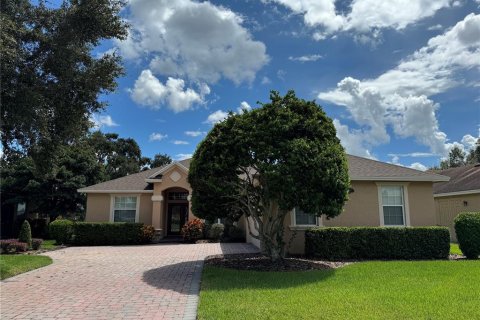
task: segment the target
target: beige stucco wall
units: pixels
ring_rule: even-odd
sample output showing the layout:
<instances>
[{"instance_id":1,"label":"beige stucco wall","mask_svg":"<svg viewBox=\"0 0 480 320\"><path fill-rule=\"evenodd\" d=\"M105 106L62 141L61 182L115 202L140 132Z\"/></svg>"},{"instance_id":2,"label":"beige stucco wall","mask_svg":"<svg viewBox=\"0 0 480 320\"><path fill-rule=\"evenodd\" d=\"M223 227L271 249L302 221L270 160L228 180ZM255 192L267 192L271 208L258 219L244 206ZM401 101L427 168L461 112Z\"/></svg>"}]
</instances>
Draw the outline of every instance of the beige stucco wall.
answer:
<instances>
[{"instance_id":1,"label":"beige stucco wall","mask_svg":"<svg viewBox=\"0 0 480 320\"><path fill-rule=\"evenodd\" d=\"M335 218L328 220L322 217L321 225L331 227L338 226L380 226L380 218L378 192L378 187L377 183L369 181L352 181L352 187L355 191L349 195L349 199L346 204L342 213ZM401 182L406 186L408 202L410 223L411 226L432 226L436 225L435 210L433 196L433 187L431 182L413 182L405 183ZM304 254L305 228L294 227L291 213L285 221L285 240L287 243L287 251L292 254Z\"/></svg>"},{"instance_id":2,"label":"beige stucco wall","mask_svg":"<svg viewBox=\"0 0 480 320\"><path fill-rule=\"evenodd\" d=\"M152 193L133 194L120 194L123 195L135 195L139 197L139 222L153 226L163 234L165 232L167 203L165 191L177 189L177 190L186 189L191 195L191 188L187 180L188 173L178 166L174 164L170 169L163 173L162 181L153 183L154 188ZM87 193L86 221L97 222L104 222L110 220L111 206L111 198L112 194L104 193ZM189 220L196 218L191 211L189 201ZM152 201L152 196L156 197L157 201ZM178 180L174 177L178 174L179 178Z\"/></svg>"},{"instance_id":3,"label":"beige stucco wall","mask_svg":"<svg viewBox=\"0 0 480 320\"><path fill-rule=\"evenodd\" d=\"M110 194L102 194L88 193L87 195L86 216L85 221L90 222L104 222L109 221L110 217L110 210L111 198Z\"/></svg>"},{"instance_id":4,"label":"beige stucco wall","mask_svg":"<svg viewBox=\"0 0 480 320\"><path fill-rule=\"evenodd\" d=\"M112 195L105 193L87 193L87 200L86 217L85 221L90 222L106 222L110 221L111 207L111 199ZM119 195L138 196L140 201L139 206L139 222L147 224L151 224L152 218L152 208L151 193L147 193L143 194L117 194Z\"/></svg>"},{"instance_id":5,"label":"beige stucco wall","mask_svg":"<svg viewBox=\"0 0 480 320\"><path fill-rule=\"evenodd\" d=\"M151 200L152 194L143 194L140 196L139 217L139 222L143 223L147 225L151 225L152 223L152 206L153 202Z\"/></svg>"},{"instance_id":6,"label":"beige stucco wall","mask_svg":"<svg viewBox=\"0 0 480 320\"><path fill-rule=\"evenodd\" d=\"M166 171L162 173L162 182L154 182L154 196L162 197L164 201L157 201L153 203L152 224L159 232L165 235L166 231L167 217L167 195L164 193L169 189L186 189L191 195L191 187L187 180L188 174L185 170L177 165L174 165ZM189 214L188 219L192 221L195 217L192 212L190 202L189 203ZM178 180L174 177L178 175Z\"/></svg>"},{"instance_id":7,"label":"beige stucco wall","mask_svg":"<svg viewBox=\"0 0 480 320\"><path fill-rule=\"evenodd\" d=\"M461 212L474 211L480 211L480 193L475 193L477 194L462 195L441 197L437 197L434 199L435 205L436 223L439 225L448 227L450 231L451 239L456 241L456 237L454 229L454 220L457 215ZM466 202L466 205L463 203Z\"/></svg>"}]
</instances>

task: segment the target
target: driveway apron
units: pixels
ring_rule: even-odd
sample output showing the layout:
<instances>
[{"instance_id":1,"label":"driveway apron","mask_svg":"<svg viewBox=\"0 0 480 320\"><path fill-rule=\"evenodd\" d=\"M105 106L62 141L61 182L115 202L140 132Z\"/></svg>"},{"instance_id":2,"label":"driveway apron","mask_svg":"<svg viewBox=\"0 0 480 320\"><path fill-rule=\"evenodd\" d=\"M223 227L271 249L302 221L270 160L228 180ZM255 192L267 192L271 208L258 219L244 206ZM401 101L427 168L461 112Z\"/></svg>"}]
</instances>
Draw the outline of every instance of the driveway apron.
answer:
<instances>
[{"instance_id":1,"label":"driveway apron","mask_svg":"<svg viewBox=\"0 0 480 320\"><path fill-rule=\"evenodd\" d=\"M42 268L1 281L0 319L4 320L9 319L185 319L195 319L204 258L210 255L257 252L256 248L250 244L240 243L216 243L214 244L171 244L136 246L72 247L47 253L53 260L53 264Z\"/></svg>"}]
</instances>

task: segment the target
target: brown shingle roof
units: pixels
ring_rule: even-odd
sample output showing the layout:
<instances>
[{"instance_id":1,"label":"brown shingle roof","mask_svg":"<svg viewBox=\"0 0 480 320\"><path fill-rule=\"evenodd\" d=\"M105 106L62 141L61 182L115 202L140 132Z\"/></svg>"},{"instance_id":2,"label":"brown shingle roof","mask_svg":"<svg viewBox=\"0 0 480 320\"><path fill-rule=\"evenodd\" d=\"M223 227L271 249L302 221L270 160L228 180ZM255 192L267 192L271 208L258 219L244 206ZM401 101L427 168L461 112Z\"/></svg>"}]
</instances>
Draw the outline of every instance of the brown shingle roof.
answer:
<instances>
[{"instance_id":1,"label":"brown shingle roof","mask_svg":"<svg viewBox=\"0 0 480 320\"><path fill-rule=\"evenodd\" d=\"M350 155L347 155L349 169L349 173L351 180L388 181L445 181L449 178L435 173L424 172L404 167L364 158ZM152 185L144 181L168 166L163 167L150 169L145 171L83 188L78 190L80 192L98 192L117 191L121 192L134 191L142 191L147 192L152 189ZM179 163L188 168L190 164L191 159L181 160Z\"/></svg>"},{"instance_id":2,"label":"brown shingle roof","mask_svg":"<svg viewBox=\"0 0 480 320\"><path fill-rule=\"evenodd\" d=\"M147 192L152 189L152 185L144 180L151 176L169 165L164 166L150 169L137 173L129 175L90 186L77 190L80 192L93 192L117 191L121 192L132 191L142 191ZM179 161L179 163L188 168L190 163L190 158L185 160Z\"/></svg>"},{"instance_id":3,"label":"brown shingle roof","mask_svg":"<svg viewBox=\"0 0 480 320\"><path fill-rule=\"evenodd\" d=\"M425 172L405 167L387 163L360 157L351 155L347 155L350 179L353 180L363 180L384 181L388 180L395 181L444 181L448 180L448 177L429 172Z\"/></svg>"},{"instance_id":4,"label":"brown shingle roof","mask_svg":"<svg viewBox=\"0 0 480 320\"><path fill-rule=\"evenodd\" d=\"M436 173L450 177L450 181L446 182L439 182L434 184L434 194L439 194L446 193L467 191L474 190L480 190L480 164L475 165L471 165L454 168L443 170L438 170L434 172Z\"/></svg>"}]
</instances>

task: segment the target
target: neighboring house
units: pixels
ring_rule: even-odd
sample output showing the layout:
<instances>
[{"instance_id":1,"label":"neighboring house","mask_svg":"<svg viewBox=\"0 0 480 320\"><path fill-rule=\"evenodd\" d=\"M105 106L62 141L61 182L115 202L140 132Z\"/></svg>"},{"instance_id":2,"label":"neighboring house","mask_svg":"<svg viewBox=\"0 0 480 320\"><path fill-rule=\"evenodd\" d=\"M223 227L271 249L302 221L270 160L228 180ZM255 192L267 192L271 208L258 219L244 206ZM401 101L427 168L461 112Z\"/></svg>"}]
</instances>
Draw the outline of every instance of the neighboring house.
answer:
<instances>
[{"instance_id":1,"label":"neighboring house","mask_svg":"<svg viewBox=\"0 0 480 320\"><path fill-rule=\"evenodd\" d=\"M434 184L434 191L435 207L437 219L437 224L449 227L452 240L456 240L454 229L454 219L460 212L473 211L480 211L480 164L476 164L442 170L435 171L435 173L450 177L450 181L446 182L439 182Z\"/></svg>"},{"instance_id":2,"label":"neighboring house","mask_svg":"<svg viewBox=\"0 0 480 320\"><path fill-rule=\"evenodd\" d=\"M352 192L342 214L333 219L318 218L295 209L286 220L286 241L291 243L288 249L290 253L304 253L304 230L313 226L425 226L436 225L433 195L433 182L449 181L448 177L432 173L427 173L412 169L354 156L348 155L348 161ZM180 235L181 228L185 222L194 218L190 208L190 200L191 188L187 180L190 158L164 166L80 189L79 192L87 193L86 221L119 221L140 222L153 225L161 237ZM246 240L258 246L260 244L247 233ZM240 228L249 228L244 218L240 220ZM291 242L290 237L294 232L295 236Z\"/></svg>"}]
</instances>

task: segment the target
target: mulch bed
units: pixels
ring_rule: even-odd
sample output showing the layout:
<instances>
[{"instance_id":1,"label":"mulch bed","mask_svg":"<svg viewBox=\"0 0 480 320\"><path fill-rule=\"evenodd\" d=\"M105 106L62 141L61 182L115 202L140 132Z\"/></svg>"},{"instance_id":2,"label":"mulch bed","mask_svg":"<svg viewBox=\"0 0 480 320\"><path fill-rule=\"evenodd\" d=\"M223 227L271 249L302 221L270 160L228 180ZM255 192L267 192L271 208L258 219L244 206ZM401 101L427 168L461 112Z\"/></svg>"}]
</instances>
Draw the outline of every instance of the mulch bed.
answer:
<instances>
[{"instance_id":1,"label":"mulch bed","mask_svg":"<svg viewBox=\"0 0 480 320\"><path fill-rule=\"evenodd\" d=\"M350 262L336 262L324 261L310 260L299 258L286 258L278 262L273 263L267 256L260 254L233 254L229 255L216 255L207 257L205 261L205 265L241 270L264 271L301 271L338 268L352 263Z\"/></svg>"}]
</instances>

